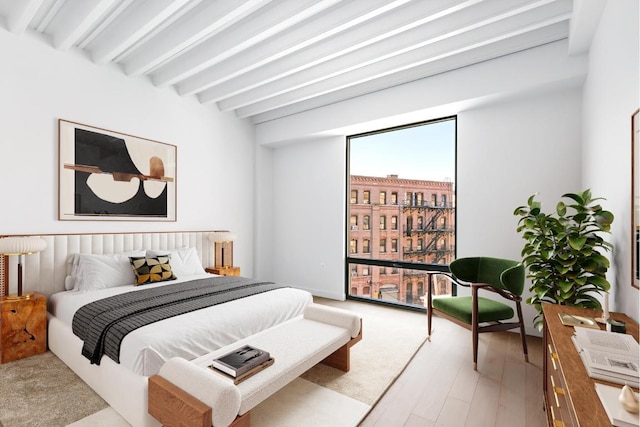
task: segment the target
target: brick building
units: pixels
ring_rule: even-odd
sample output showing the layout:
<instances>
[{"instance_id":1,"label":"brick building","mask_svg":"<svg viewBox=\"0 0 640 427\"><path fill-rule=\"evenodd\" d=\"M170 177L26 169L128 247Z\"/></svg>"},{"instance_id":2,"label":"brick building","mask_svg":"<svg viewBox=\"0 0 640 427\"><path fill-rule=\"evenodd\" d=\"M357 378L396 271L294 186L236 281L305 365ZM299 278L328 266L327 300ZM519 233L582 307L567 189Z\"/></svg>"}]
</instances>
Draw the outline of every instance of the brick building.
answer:
<instances>
[{"instance_id":1,"label":"brick building","mask_svg":"<svg viewBox=\"0 0 640 427\"><path fill-rule=\"evenodd\" d=\"M437 264L449 264L453 259L455 251L455 202L452 182L401 179L396 175L389 175L385 178L377 177L352 175L350 190L349 253L350 257L418 262ZM384 299L422 306L421 298L426 292L427 276L421 271L355 264L350 264L350 295ZM437 282L435 290L437 294L450 293L450 287L444 278Z\"/></svg>"}]
</instances>

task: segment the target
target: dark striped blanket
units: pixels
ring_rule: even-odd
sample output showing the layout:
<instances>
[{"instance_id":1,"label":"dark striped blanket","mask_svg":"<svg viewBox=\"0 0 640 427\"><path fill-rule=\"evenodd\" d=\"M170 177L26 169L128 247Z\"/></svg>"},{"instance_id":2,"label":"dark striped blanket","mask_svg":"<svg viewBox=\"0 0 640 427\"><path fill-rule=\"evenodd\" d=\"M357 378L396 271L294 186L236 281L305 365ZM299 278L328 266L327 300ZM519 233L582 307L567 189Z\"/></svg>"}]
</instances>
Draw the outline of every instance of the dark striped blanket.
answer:
<instances>
[{"instance_id":1,"label":"dark striped blanket","mask_svg":"<svg viewBox=\"0 0 640 427\"><path fill-rule=\"evenodd\" d=\"M84 341L82 355L89 359L91 363L99 365L103 354L119 363L120 346L123 339L127 334L140 327L168 318L237 299L284 287L270 282L260 282L241 277L224 276L207 278L140 290L105 298L88 304L82 307L75 313L72 325L73 333Z\"/></svg>"}]
</instances>

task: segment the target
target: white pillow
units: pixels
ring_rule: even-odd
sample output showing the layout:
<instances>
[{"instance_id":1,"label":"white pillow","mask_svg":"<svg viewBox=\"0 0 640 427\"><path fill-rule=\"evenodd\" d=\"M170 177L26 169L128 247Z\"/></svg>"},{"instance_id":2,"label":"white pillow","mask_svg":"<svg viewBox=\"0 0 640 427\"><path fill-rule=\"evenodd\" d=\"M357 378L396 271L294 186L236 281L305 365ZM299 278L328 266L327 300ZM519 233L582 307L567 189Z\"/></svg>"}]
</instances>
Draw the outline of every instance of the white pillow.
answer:
<instances>
[{"instance_id":1,"label":"white pillow","mask_svg":"<svg viewBox=\"0 0 640 427\"><path fill-rule=\"evenodd\" d=\"M204 269L201 264L196 247L187 247L168 250L146 250L146 257L152 257L168 255L170 256L170 263L173 273L179 278L186 276L201 274L205 273Z\"/></svg>"},{"instance_id":2,"label":"white pillow","mask_svg":"<svg viewBox=\"0 0 640 427\"><path fill-rule=\"evenodd\" d=\"M78 260L79 258L80 253L72 253L68 258L67 263L67 267L66 272L67 276L72 276L76 274Z\"/></svg>"},{"instance_id":3,"label":"white pillow","mask_svg":"<svg viewBox=\"0 0 640 427\"><path fill-rule=\"evenodd\" d=\"M67 263L67 267L66 271L67 275L65 278L65 290L71 290L75 289L75 283L77 276L77 272L79 256L79 253L72 253L68 258Z\"/></svg>"},{"instance_id":4,"label":"white pillow","mask_svg":"<svg viewBox=\"0 0 640 427\"><path fill-rule=\"evenodd\" d=\"M108 288L135 283L135 277L130 263L129 256L133 256L144 257L146 253L142 250L115 254L73 254L70 259L71 273L65 280L65 288L69 290L73 289L83 291L88 291Z\"/></svg>"}]
</instances>

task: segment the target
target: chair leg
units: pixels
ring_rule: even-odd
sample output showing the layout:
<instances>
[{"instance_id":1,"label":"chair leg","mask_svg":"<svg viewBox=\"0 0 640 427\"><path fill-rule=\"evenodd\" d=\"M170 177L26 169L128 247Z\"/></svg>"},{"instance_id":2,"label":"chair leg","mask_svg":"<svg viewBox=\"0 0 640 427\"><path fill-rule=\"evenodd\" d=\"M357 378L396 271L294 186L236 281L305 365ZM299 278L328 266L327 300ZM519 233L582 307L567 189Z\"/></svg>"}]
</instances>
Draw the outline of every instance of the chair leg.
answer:
<instances>
[{"instance_id":1,"label":"chair leg","mask_svg":"<svg viewBox=\"0 0 640 427\"><path fill-rule=\"evenodd\" d=\"M476 323L473 324L473 329L472 333L473 337L473 369L477 371L478 346L478 327Z\"/></svg>"},{"instance_id":2,"label":"chair leg","mask_svg":"<svg viewBox=\"0 0 640 427\"><path fill-rule=\"evenodd\" d=\"M426 303L427 309L427 328L428 330L427 341L431 341L432 323L432 285L433 275L429 274L428 281L427 304Z\"/></svg>"},{"instance_id":3,"label":"chair leg","mask_svg":"<svg viewBox=\"0 0 640 427\"><path fill-rule=\"evenodd\" d=\"M519 321L520 331L525 362L529 363L528 354L528 353L526 341L526 337L524 324L522 312L520 301L516 301L516 305Z\"/></svg>"},{"instance_id":4,"label":"chair leg","mask_svg":"<svg viewBox=\"0 0 640 427\"><path fill-rule=\"evenodd\" d=\"M478 313L478 309L477 288L472 285L472 329L473 351L473 369L477 371L478 347L478 328L479 330L478 322L479 318Z\"/></svg>"}]
</instances>

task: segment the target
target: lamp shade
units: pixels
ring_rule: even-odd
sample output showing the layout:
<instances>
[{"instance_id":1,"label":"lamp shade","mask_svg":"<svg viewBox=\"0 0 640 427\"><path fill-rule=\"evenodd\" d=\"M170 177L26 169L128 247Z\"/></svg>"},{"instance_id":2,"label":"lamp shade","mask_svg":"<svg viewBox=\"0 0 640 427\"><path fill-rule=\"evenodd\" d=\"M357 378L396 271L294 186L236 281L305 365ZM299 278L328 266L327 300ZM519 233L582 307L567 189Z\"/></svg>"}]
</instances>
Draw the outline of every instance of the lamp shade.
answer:
<instances>
[{"instance_id":1,"label":"lamp shade","mask_svg":"<svg viewBox=\"0 0 640 427\"><path fill-rule=\"evenodd\" d=\"M237 236L229 231L214 231L214 232L208 234L208 239L213 242L219 243L226 242L233 242L237 237Z\"/></svg>"},{"instance_id":2,"label":"lamp shade","mask_svg":"<svg viewBox=\"0 0 640 427\"><path fill-rule=\"evenodd\" d=\"M37 237L8 237L0 239L0 254L9 255L18 255L29 254L39 252L45 249L47 245L46 241L44 239Z\"/></svg>"},{"instance_id":3,"label":"lamp shade","mask_svg":"<svg viewBox=\"0 0 640 427\"><path fill-rule=\"evenodd\" d=\"M18 298L22 298L22 280L23 282L22 266L24 255L39 252L45 249L47 245L46 241L43 238L23 236L25 237L12 237L0 238L0 254L8 256L19 256L18 265L18 276L17 291Z\"/></svg>"}]
</instances>

